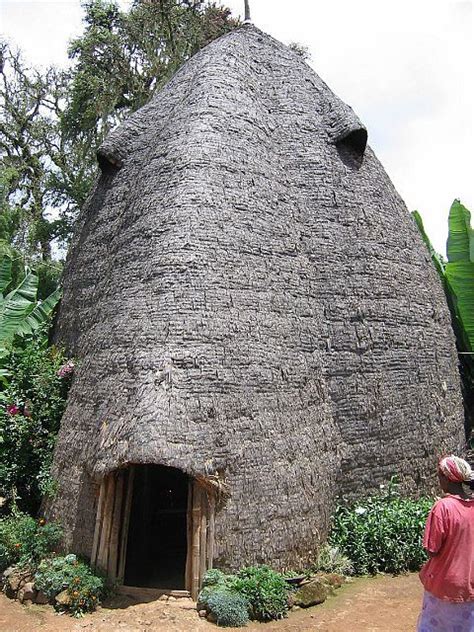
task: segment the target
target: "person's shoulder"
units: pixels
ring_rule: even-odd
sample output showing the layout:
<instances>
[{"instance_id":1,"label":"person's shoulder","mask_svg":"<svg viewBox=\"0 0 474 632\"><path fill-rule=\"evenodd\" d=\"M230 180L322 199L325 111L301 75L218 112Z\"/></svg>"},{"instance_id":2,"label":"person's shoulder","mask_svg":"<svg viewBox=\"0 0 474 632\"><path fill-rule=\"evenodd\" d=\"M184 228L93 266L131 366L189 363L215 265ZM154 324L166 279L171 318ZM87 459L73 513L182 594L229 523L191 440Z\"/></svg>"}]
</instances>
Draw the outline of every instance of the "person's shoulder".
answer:
<instances>
[{"instance_id":1,"label":"person's shoulder","mask_svg":"<svg viewBox=\"0 0 474 632\"><path fill-rule=\"evenodd\" d=\"M474 507L474 498L470 499L465 499L455 495L447 494L447 495L437 500L434 505L433 509L437 508L437 511L449 510L453 508L459 507L459 505L468 506Z\"/></svg>"},{"instance_id":2,"label":"person's shoulder","mask_svg":"<svg viewBox=\"0 0 474 632\"><path fill-rule=\"evenodd\" d=\"M438 498L435 502L433 506L431 511L433 514L442 515L446 513L453 505L456 502L454 498L449 496L443 496L445 497Z\"/></svg>"}]
</instances>

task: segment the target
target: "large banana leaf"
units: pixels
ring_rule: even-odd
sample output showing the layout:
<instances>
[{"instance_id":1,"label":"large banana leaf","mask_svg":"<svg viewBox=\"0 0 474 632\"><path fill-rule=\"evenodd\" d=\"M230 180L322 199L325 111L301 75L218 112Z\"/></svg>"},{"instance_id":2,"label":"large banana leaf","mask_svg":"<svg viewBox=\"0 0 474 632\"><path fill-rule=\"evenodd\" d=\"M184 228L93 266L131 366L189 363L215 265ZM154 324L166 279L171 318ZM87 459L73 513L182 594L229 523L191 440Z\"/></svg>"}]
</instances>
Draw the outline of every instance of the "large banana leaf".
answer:
<instances>
[{"instance_id":1,"label":"large banana leaf","mask_svg":"<svg viewBox=\"0 0 474 632\"><path fill-rule=\"evenodd\" d=\"M22 336L32 333L47 321L60 298L60 290L56 290L42 302L37 302L38 277L35 273L28 270L20 285L5 296L0 295L0 359L8 354L8 350L16 336ZM4 279L6 280L8 271L5 265L4 269Z\"/></svg>"},{"instance_id":2,"label":"large banana leaf","mask_svg":"<svg viewBox=\"0 0 474 632\"><path fill-rule=\"evenodd\" d=\"M12 339L15 334L26 317L36 306L36 297L38 285L38 276L29 270L18 287L13 290L3 298L0 304L0 345Z\"/></svg>"},{"instance_id":3,"label":"large banana leaf","mask_svg":"<svg viewBox=\"0 0 474 632\"><path fill-rule=\"evenodd\" d=\"M462 333L464 346L467 351L474 351L474 233L470 224L471 217L469 211L456 199L451 206L449 217L449 235L447 245L448 262L446 265L445 274L448 290L451 296L455 314Z\"/></svg>"},{"instance_id":4,"label":"large banana leaf","mask_svg":"<svg viewBox=\"0 0 474 632\"><path fill-rule=\"evenodd\" d=\"M0 262L0 297L3 297L3 293L11 282L11 276L12 262L10 257L4 256Z\"/></svg>"},{"instance_id":5,"label":"large banana leaf","mask_svg":"<svg viewBox=\"0 0 474 632\"><path fill-rule=\"evenodd\" d=\"M454 201L450 209L448 221L449 227L449 234L447 244L447 256L450 263L458 261L469 261L474 262L474 241L473 230L471 227L471 216L469 210L461 204L459 200Z\"/></svg>"},{"instance_id":6,"label":"large banana leaf","mask_svg":"<svg viewBox=\"0 0 474 632\"><path fill-rule=\"evenodd\" d=\"M59 287L43 301L37 304L35 308L31 311L21 324L16 333L21 336L30 334L43 325L50 317L61 297L61 291Z\"/></svg>"},{"instance_id":7,"label":"large banana leaf","mask_svg":"<svg viewBox=\"0 0 474 632\"><path fill-rule=\"evenodd\" d=\"M474 262L468 261L457 261L446 265L446 279L448 288L452 297L452 301L457 319L462 327L464 342L464 346L470 351L474 351Z\"/></svg>"}]
</instances>

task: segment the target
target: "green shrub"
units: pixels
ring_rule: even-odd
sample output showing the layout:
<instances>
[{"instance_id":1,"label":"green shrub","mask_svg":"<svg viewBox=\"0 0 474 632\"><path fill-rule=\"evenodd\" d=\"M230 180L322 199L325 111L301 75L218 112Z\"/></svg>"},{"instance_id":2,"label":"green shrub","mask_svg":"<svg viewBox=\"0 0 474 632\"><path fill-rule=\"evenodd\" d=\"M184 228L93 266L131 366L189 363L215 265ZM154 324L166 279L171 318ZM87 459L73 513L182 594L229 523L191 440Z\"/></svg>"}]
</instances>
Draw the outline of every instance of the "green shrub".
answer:
<instances>
[{"instance_id":1,"label":"green shrub","mask_svg":"<svg viewBox=\"0 0 474 632\"><path fill-rule=\"evenodd\" d=\"M337 546L352 562L355 574L374 574L378 572L397 573L419 569L426 558L421 542L425 521L434 500L427 498L422 498L417 500L402 498L399 493L399 486L396 479L392 479L386 488L381 486L381 492L355 504L343 503L338 506L334 515L329 541L332 546Z\"/></svg>"},{"instance_id":2,"label":"green shrub","mask_svg":"<svg viewBox=\"0 0 474 632\"><path fill-rule=\"evenodd\" d=\"M249 620L247 600L241 595L237 593L224 590L217 588L211 592L207 601L207 607L209 612L215 617L217 625L224 627L241 627L246 625Z\"/></svg>"},{"instance_id":3,"label":"green shrub","mask_svg":"<svg viewBox=\"0 0 474 632\"><path fill-rule=\"evenodd\" d=\"M69 605L58 606L58 609L67 611L74 616L79 616L86 612L92 612L97 606L105 593L105 583L104 579L94 574L88 565L78 560L75 555L71 554L62 557L52 558L43 560L39 565L35 577L35 584L38 589L43 591L51 600L63 590L67 590Z\"/></svg>"},{"instance_id":4,"label":"green shrub","mask_svg":"<svg viewBox=\"0 0 474 632\"><path fill-rule=\"evenodd\" d=\"M29 516L22 514L17 514L7 518L0 519L0 572L12 564L28 565L35 569L42 558L50 554L58 545L62 537L62 529L55 523L46 523L42 520L38 521Z\"/></svg>"},{"instance_id":5,"label":"green shrub","mask_svg":"<svg viewBox=\"0 0 474 632\"><path fill-rule=\"evenodd\" d=\"M245 567L239 571L231 582L229 587L233 592L237 592L243 596L247 601L249 605L249 612L250 618L262 621L282 618L286 613L289 607L288 602L289 587L284 578L281 574L274 571L267 566L263 565L261 566Z\"/></svg>"},{"instance_id":6,"label":"green shrub","mask_svg":"<svg viewBox=\"0 0 474 632\"><path fill-rule=\"evenodd\" d=\"M228 576L225 573L218 569L208 569L205 574L202 583L202 587L204 588L209 586L213 586L219 584L224 584Z\"/></svg>"},{"instance_id":7,"label":"green shrub","mask_svg":"<svg viewBox=\"0 0 474 632\"><path fill-rule=\"evenodd\" d=\"M326 543L319 550L315 564L309 569L313 572L336 573L342 575L352 575L354 572L354 568L351 560L340 551L339 547L330 545Z\"/></svg>"},{"instance_id":8,"label":"green shrub","mask_svg":"<svg viewBox=\"0 0 474 632\"><path fill-rule=\"evenodd\" d=\"M21 510L33 514L38 511L42 495L50 493L55 489L49 476L49 472L55 440L65 406L67 394L71 379L71 371L64 370L67 365L64 355L56 348L47 346L46 335L21 342L3 362L2 369L7 374L0 386L0 495L3 499L3 511L16 504Z\"/></svg>"}]
</instances>

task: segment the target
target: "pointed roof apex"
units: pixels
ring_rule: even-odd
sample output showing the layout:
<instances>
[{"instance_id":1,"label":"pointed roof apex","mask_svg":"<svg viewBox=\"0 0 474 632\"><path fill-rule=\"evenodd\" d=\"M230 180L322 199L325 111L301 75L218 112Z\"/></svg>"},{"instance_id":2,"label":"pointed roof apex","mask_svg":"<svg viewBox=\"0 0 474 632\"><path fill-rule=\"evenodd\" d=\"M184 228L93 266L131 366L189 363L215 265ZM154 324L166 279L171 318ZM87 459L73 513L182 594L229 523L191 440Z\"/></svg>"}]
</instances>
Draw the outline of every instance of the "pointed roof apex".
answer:
<instances>
[{"instance_id":1,"label":"pointed roof apex","mask_svg":"<svg viewBox=\"0 0 474 632\"><path fill-rule=\"evenodd\" d=\"M244 0L244 8L245 6L244 13L244 24L251 24L250 9L249 4L249 0Z\"/></svg>"}]
</instances>

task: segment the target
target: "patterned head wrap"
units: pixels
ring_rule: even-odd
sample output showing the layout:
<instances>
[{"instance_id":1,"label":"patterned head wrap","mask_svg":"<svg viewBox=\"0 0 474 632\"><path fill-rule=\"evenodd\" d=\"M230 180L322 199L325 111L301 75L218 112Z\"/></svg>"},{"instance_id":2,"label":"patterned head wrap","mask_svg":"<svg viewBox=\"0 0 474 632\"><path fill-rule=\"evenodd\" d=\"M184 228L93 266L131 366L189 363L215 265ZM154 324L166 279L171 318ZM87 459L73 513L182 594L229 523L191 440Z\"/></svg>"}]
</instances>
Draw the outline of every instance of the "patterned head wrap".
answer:
<instances>
[{"instance_id":1,"label":"patterned head wrap","mask_svg":"<svg viewBox=\"0 0 474 632\"><path fill-rule=\"evenodd\" d=\"M468 462L454 455L450 455L440 459L438 466L438 470L449 480L453 482L463 482L468 483L473 477L473 472Z\"/></svg>"}]
</instances>

